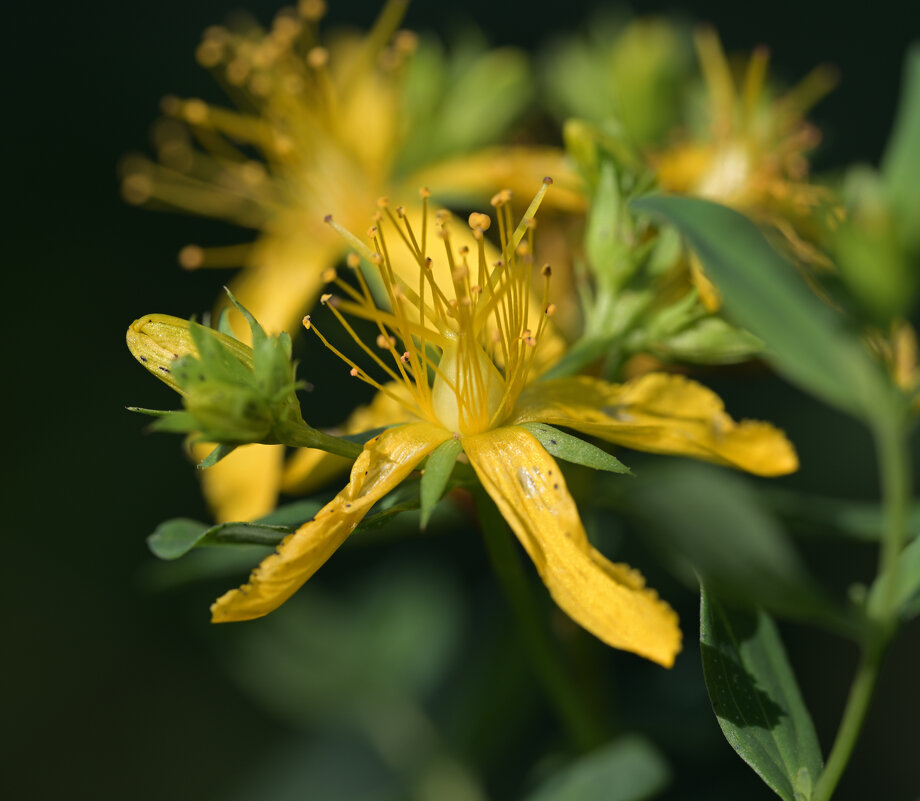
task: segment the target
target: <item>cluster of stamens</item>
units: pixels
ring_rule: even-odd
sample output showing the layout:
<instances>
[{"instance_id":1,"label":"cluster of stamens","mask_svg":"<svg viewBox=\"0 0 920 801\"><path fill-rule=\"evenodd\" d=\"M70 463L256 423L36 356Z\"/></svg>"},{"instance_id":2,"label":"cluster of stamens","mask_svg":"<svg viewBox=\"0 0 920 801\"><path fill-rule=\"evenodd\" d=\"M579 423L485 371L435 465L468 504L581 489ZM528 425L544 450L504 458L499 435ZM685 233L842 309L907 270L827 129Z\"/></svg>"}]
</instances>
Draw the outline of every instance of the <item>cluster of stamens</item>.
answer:
<instances>
[{"instance_id":1,"label":"cluster of stamens","mask_svg":"<svg viewBox=\"0 0 920 801\"><path fill-rule=\"evenodd\" d=\"M352 339L387 378L378 380L332 345L307 316L303 323L349 366L352 374L402 403L411 414L440 424L459 434L473 434L494 427L509 414L529 375L546 321L556 308L547 301L551 271L548 265L542 268L543 298L538 309L532 294L534 215L551 180L546 179L518 226L513 226L510 191L499 192L492 200L498 226L500 253L493 259L485 235L493 222L487 214L471 213L468 232L451 233L452 216L444 210L433 214L434 237L430 236L428 190L421 190L421 226L414 228L404 207L391 208L386 199L380 200L374 222L367 233L372 249L328 216L327 220L354 248L347 261L355 281L347 281L331 270L324 276L340 290L340 294L326 293L320 298ZM369 320L377 326L376 349L359 336L346 317ZM429 247L436 253L444 247L441 258L428 256ZM406 394L394 389L393 381L407 389ZM383 302L378 305L371 283ZM457 245L459 238L473 241Z\"/></svg>"}]
</instances>

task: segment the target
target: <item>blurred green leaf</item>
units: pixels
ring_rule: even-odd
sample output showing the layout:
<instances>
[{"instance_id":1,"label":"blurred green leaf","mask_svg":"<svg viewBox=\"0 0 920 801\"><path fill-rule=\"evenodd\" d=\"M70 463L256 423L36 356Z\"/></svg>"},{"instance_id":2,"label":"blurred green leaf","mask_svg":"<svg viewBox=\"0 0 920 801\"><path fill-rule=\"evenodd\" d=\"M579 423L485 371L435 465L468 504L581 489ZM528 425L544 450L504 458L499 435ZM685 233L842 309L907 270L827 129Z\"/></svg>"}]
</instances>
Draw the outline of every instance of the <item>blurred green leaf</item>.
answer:
<instances>
[{"instance_id":1,"label":"blurred green leaf","mask_svg":"<svg viewBox=\"0 0 920 801\"><path fill-rule=\"evenodd\" d=\"M728 742L761 779L785 801L808 801L814 786L823 769L823 762L817 737L775 625L763 611L747 612L729 608L703 584L702 588L700 638L704 675L713 709Z\"/></svg>"},{"instance_id":2,"label":"blurred green leaf","mask_svg":"<svg viewBox=\"0 0 920 801\"><path fill-rule=\"evenodd\" d=\"M671 779L667 763L653 744L639 736L629 735L620 738L578 759L569 766L556 773L533 793L527 796L526 801L641 801L652 798L663 790Z\"/></svg>"},{"instance_id":3,"label":"blurred green leaf","mask_svg":"<svg viewBox=\"0 0 920 801\"><path fill-rule=\"evenodd\" d=\"M559 459L595 469L621 474L632 474L629 468L609 453L587 442L544 423L523 423L524 427L539 440L548 453Z\"/></svg>"},{"instance_id":4,"label":"blurred green leaf","mask_svg":"<svg viewBox=\"0 0 920 801\"><path fill-rule=\"evenodd\" d=\"M785 531L759 501L747 480L724 469L687 461L673 462L643 469L637 482L629 487L628 502L632 511L669 554L684 563L687 579L697 572L720 595L740 602L764 607L787 617L820 621L837 628L848 628L849 624L843 613L825 595L806 571Z\"/></svg>"},{"instance_id":5,"label":"blurred green leaf","mask_svg":"<svg viewBox=\"0 0 920 801\"><path fill-rule=\"evenodd\" d=\"M920 65L920 43L915 43L908 51L905 59L900 102L891 137L883 157L881 169L897 230L904 245L915 253L920 251L920 147Z\"/></svg>"},{"instance_id":6,"label":"blurred green leaf","mask_svg":"<svg viewBox=\"0 0 920 801\"><path fill-rule=\"evenodd\" d=\"M868 603L870 611L884 605L889 592L893 592L897 606L906 617L910 617L918 609L917 604L920 600L920 538L916 538L903 549L894 565L893 573L880 575L873 584L870 593ZM892 581L895 586L891 588Z\"/></svg>"},{"instance_id":7,"label":"blurred green leaf","mask_svg":"<svg viewBox=\"0 0 920 801\"><path fill-rule=\"evenodd\" d=\"M435 506L443 494L446 486L462 448L460 440L456 438L452 438L439 445L427 458L421 478L419 491L422 529L426 527Z\"/></svg>"},{"instance_id":8,"label":"blurred green leaf","mask_svg":"<svg viewBox=\"0 0 920 801\"><path fill-rule=\"evenodd\" d=\"M453 574L432 564L377 563L349 587L338 586L334 598L312 583L269 616L237 633L233 640L235 652L227 662L240 683L269 710L299 726L327 718L369 729L374 737L389 738L390 753L416 759L414 752L430 747L431 731L420 717L413 699L434 689L455 658L462 621L460 591Z\"/></svg>"},{"instance_id":9,"label":"blurred green leaf","mask_svg":"<svg viewBox=\"0 0 920 801\"><path fill-rule=\"evenodd\" d=\"M778 516L790 525L807 533L820 533L845 536L855 539L874 542L879 541L884 527L884 517L881 505L877 503L822 497L783 488L767 486L758 488L759 498ZM920 502L914 504L909 508L907 527L908 537L916 537L920 532Z\"/></svg>"},{"instance_id":10,"label":"blurred green leaf","mask_svg":"<svg viewBox=\"0 0 920 801\"><path fill-rule=\"evenodd\" d=\"M647 196L632 202L633 210L646 213L675 225L689 241L722 294L726 310L734 320L766 343L768 358L785 377L821 399L863 419L872 420L888 415L892 394L880 368L870 357L855 331L850 329L843 318L819 299L796 273L791 264L771 247L760 230L746 217L728 208L696 198L669 196Z\"/></svg>"}]
</instances>

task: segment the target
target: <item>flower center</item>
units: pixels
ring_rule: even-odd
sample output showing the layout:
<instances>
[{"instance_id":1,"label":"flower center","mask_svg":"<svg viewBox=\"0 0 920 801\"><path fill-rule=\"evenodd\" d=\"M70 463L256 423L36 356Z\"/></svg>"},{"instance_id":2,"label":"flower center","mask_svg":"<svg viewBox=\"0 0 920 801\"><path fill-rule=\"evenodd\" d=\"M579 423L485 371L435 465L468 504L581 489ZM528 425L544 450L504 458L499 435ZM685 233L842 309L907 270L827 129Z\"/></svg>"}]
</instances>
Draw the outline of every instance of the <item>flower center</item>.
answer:
<instances>
[{"instance_id":1,"label":"flower center","mask_svg":"<svg viewBox=\"0 0 920 801\"><path fill-rule=\"evenodd\" d=\"M442 425L450 431L466 435L479 433L488 429L493 418L501 406L505 390L505 381L498 369L479 344L462 337L457 344L451 343L444 348L431 391L431 400L434 413Z\"/></svg>"}]
</instances>

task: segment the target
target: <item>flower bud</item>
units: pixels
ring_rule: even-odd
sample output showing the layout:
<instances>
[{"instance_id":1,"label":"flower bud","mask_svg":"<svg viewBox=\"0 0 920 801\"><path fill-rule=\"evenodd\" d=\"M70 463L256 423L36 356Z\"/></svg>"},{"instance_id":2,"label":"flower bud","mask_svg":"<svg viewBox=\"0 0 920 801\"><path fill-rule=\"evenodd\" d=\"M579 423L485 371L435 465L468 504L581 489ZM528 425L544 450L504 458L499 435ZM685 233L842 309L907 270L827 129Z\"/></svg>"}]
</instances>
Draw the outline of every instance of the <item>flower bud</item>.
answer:
<instances>
[{"instance_id":1,"label":"flower bud","mask_svg":"<svg viewBox=\"0 0 920 801\"><path fill-rule=\"evenodd\" d=\"M173 374L174 362L186 355L197 357L198 353L190 329L189 321L181 318L159 314L150 314L137 319L130 325L126 335L127 345L133 356L149 371L177 392L184 395ZM213 330L212 335L225 345L242 364L251 367L253 362L252 349L231 337Z\"/></svg>"}]
</instances>

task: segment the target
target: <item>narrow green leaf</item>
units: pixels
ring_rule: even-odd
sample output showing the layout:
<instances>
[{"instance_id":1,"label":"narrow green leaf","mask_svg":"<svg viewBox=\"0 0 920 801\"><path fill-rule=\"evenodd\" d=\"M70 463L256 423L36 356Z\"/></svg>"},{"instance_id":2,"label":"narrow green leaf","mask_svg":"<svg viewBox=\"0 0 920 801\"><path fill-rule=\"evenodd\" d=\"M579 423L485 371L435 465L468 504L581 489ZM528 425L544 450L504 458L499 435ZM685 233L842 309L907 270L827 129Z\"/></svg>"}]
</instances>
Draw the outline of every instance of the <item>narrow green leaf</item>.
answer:
<instances>
[{"instance_id":1,"label":"narrow green leaf","mask_svg":"<svg viewBox=\"0 0 920 801\"><path fill-rule=\"evenodd\" d=\"M911 542L903 549L894 565L893 573L880 575L873 584L869 596L868 605L870 610L877 610L885 604L889 593L893 592L896 606L909 617L920 599L920 536ZM893 581L895 585L893 591L890 586Z\"/></svg>"},{"instance_id":2,"label":"narrow green leaf","mask_svg":"<svg viewBox=\"0 0 920 801\"><path fill-rule=\"evenodd\" d=\"M828 599L806 570L785 531L761 503L748 480L727 470L697 463L675 461L646 468L628 493L629 508L643 526L662 546L690 582L699 574L713 590L732 600L763 607L787 617L822 622L844 631L851 625L841 610Z\"/></svg>"},{"instance_id":3,"label":"narrow green leaf","mask_svg":"<svg viewBox=\"0 0 920 801\"><path fill-rule=\"evenodd\" d=\"M180 410L158 410L141 407L127 406L129 407L125 407L128 411L154 417L165 417L183 412Z\"/></svg>"},{"instance_id":4,"label":"narrow green leaf","mask_svg":"<svg viewBox=\"0 0 920 801\"><path fill-rule=\"evenodd\" d=\"M171 433L188 433L198 429L197 423L193 415L186 411L182 410L180 411L173 411L159 416L148 428L153 431Z\"/></svg>"},{"instance_id":5,"label":"narrow green leaf","mask_svg":"<svg viewBox=\"0 0 920 801\"><path fill-rule=\"evenodd\" d=\"M210 527L200 522L184 518L164 521L147 539L148 547L159 558L168 560L177 559L197 547L210 546L237 545L243 544L254 545L275 546L294 529L286 526L239 522L218 524Z\"/></svg>"},{"instance_id":6,"label":"narrow green leaf","mask_svg":"<svg viewBox=\"0 0 920 801\"><path fill-rule=\"evenodd\" d=\"M920 69L920 43L915 43L908 51L905 59L900 102L891 137L883 157L881 169L888 198L899 236L907 247L914 252L920 251L920 163Z\"/></svg>"},{"instance_id":7,"label":"narrow green leaf","mask_svg":"<svg viewBox=\"0 0 920 801\"><path fill-rule=\"evenodd\" d=\"M544 423L523 423L524 427L539 440L548 453L557 458L596 469L615 473L632 475L630 469L609 453L587 442Z\"/></svg>"},{"instance_id":8,"label":"narrow green leaf","mask_svg":"<svg viewBox=\"0 0 920 801\"><path fill-rule=\"evenodd\" d=\"M668 765L655 746L640 736L627 735L585 755L554 775L533 793L527 796L526 801L641 801L652 798L665 788L670 778Z\"/></svg>"},{"instance_id":9,"label":"narrow green leaf","mask_svg":"<svg viewBox=\"0 0 920 801\"><path fill-rule=\"evenodd\" d=\"M212 467L235 450L237 445L220 443L198 464L197 468L203 470Z\"/></svg>"},{"instance_id":10,"label":"narrow green leaf","mask_svg":"<svg viewBox=\"0 0 920 801\"><path fill-rule=\"evenodd\" d=\"M632 208L673 224L689 241L722 294L725 308L732 319L766 343L768 358L785 377L821 399L865 420L885 415L893 399L881 368L872 360L855 331L848 327L843 317L831 309L810 290L789 262L771 247L761 231L750 220L734 210L696 198L665 196L646 196L633 202Z\"/></svg>"},{"instance_id":11,"label":"narrow green leaf","mask_svg":"<svg viewBox=\"0 0 920 801\"><path fill-rule=\"evenodd\" d=\"M433 510L443 494L454 467L456 460L462 449L460 440L452 437L437 447L428 457L421 477L420 488L421 520L421 529L426 528Z\"/></svg>"},{"instance_id":12,"label":"narrow green leaf","mask_svg":"<svg viewBox=\"0 0 920 801\"><path fill-rule=\"evenodd\" d=\"M703 585L701 599L700 641L704 675L712 706L726 739L743 760L785 801L807 801L823 767L820 748L814 728L776 628L769 616L762 611L750 612L733 609L724 604Z\"/></svg>"}]
</instances>

